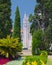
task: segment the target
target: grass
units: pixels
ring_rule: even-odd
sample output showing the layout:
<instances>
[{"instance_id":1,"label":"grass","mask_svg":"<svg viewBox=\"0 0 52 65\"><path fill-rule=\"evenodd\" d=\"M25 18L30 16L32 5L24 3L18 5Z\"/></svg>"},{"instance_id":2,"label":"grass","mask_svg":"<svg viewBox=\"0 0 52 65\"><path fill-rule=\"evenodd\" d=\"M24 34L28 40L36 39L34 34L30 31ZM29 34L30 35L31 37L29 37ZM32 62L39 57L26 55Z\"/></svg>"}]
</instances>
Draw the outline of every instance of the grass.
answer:
<instances>
[{"instance_id":1,"label":"grass","mask_svg":"<svg viewBox=\"0 0 52 65\"><path fill-rule=\"evenodd\" d=\"M48 59L48 60L46 65L52 65L52 59Z\"/></svg>"}]
</instances>

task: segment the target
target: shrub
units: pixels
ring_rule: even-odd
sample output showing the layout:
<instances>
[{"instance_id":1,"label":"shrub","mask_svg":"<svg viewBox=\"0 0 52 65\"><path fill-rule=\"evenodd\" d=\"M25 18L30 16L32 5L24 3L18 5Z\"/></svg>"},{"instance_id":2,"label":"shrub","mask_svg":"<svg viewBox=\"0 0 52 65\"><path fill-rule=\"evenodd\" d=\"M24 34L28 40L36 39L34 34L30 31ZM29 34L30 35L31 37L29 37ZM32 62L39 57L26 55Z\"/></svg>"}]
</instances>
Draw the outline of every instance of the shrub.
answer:
<instances>
[{"instance_id":1,"label":"shrub","mask_svg":"<svg viewBox=\"0 0 52 65\"><path fill-rule=\"evenodd\" d=\"M22 65L45 65L47 61L47 56L48 56L46 51L41 51L41 54L37 56L27 56Z\"/></svg>"},{"instance_id":2,"label":"shrub","mask_svg":"<svg viewBox=\"0 0 52 65\"><path fill-rule=\"evenodd\" d=\"M43 60L45 64L47 61L48 55L46 51L41 51L40 58L41 60L42 58L42 62Z\"/></svg>"},{"instance_id":3,"label":"shrub","mask_svg":"<svg viewBox=\"0 0 52 65\"><path fill-rule=\"evenodd\" d=\"M41 60L39 56L33 56L29 57L26 57L26 58L22 65L45 65L45 63Z\"/></svg>"},{"instance_id":4,"label":"shrub","mask_svg":"<svg viewBox=\"0 0 52 65\"><path fill-rule=\"evenodd\" d=\"M17 54L17 52L22 50L22 44L18 42L18 39L16 37L15 39L11 37L10 39L10 36L7 36L6 40L5 38L1 39L0 40L0 55L2 55L8 58L9 56L10 58L10 54L14 59L16 52Z\"/></svg>"},{"instance_id":5,"label":"shrub","mask_svg":"<svg viewBox=\"0 0 52 65\"><path fill-rule=\"evenodd\" d=\"M33 55L38 54L39 54L39 47L42 43L43 42L42 37L42 32L43 31L39 30L35 32L34 33L32 39L32 53Z\"/></svg>"},{"instance_id":6,"label":"shrub","mask_svg":"<svg viewBox=\"0 0 52 65\"><path fill-rule=\"evenodd\" d=\"M46 56L47 58L48 54L47 51L41 51L40 57L41 56Z\"/></svg>"}]
</instances>

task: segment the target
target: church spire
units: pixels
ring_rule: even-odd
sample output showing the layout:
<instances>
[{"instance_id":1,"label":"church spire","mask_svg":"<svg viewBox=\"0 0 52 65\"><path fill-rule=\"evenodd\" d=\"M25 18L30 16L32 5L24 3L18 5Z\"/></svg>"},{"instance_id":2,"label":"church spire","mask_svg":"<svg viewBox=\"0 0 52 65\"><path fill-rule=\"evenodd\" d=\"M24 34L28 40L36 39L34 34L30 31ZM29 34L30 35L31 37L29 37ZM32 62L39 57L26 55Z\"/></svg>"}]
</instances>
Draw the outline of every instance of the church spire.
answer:
<instances>
[{"instance_id":1,"label":"church spire","mask_svg":"<svg viewBox=\"0 0 52 65\"><path fill-rule=\"evenodd\" d=\"M26 13L24 14L24 18L27 18Z\"/></svg>"},{"instance_id":2,"label":"church spire","mask_svg":"<svg viewBox=\"0 0 52 65\"><path fill-rule=\"evenodd\" d=\"M24 15L23 22L23 29L22 38L23 42L22 40L23 45L23 49L24 48L30 49L31 45L31 41L32 41L30 33L30 27L27 15L26 16L26 12Z\"/></svg>"},{"instance_id":3,"label":"church spire","mask_svg":"<svg viewBox=\"0 0 52 65\"><path fill-rule=\"evenodd\" d=\"M24 23L28 22L28 18L26 14L27 13L24 14L23 23Z\"/></svg>"}]
</instances>

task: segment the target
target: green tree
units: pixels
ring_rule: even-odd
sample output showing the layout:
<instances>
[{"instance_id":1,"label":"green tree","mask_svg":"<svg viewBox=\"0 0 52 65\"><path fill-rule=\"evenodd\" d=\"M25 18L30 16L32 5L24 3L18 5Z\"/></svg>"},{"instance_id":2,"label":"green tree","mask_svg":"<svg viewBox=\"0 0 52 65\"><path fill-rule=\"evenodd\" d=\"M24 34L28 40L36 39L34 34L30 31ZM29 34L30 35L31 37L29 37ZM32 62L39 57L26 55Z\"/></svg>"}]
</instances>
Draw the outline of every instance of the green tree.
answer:
<instances>
[{"instance_id":1,"label":"green tree","mask_svg":"<svg viewBox=\"0 0 52 65\"><path fill-rule=\"evenodd\" d=\"M37 3L34 10L34 15L30 14L29 18L29 22L30 20L32 22L31 29L30 28L32 36L34 32L35 31L39 31L37 30L41 29L44 36L45 37L41 36L44 38L43 41L45 45L44 44L44 49L48 48L50 43L52 43L51 40L52 40L51 36L52 30L51 31L52 25L52 11L51 13L52 9L52 0L36 0L37 2ZM49 26L50 26L50 27L49 28ZM50 32L49 33L49 31L50 31ZM35 37L34 36L34 38L35 38ZM43 44L42 43L42 45L43 45ZM45 48L45 46L46 46L46 47Z\"/></svg>"},{"instance_id":2,"label":"green tree","mask_svg":"<svg viewBox=\"0 0 52 65\"><path fill-rule=\"evenodd\" d=\"M21 41L21 29L20 18L19 8L17 6L16 11L15 15L16 13L14 25L13 37L15 38L19 38L19 41Z\"/></svg>"},{"instance_id":3,"label":"green tree","mask_svg":"<svg viewBox=\"0 0 52 65\"><path fill-rule=\"evenodd\" d=\"M45 31L50 23L50 21L49 20L52 19L52 11L51 13L52 9L52 0L36 0L37 2L37 3L34 10L34 15L31 15L30 13L29 19L32 23L31 31L32 29L36 29L36 27L34 25L34 24L37 25L38 29L42 28L40 29L44 28L44 32ZM37 22L38 24L38 25L34 23ZM34 31L30 32L33 33L33 32ZM52 20L51 20L51 21L52 21Z\"/></svg>"},{"instance_id":4,"label":"green tree","mask_svg":"<svg viewBox=\"0 0 52 65\"><path fill-rule=\"evenodd\" d=\"M39 30L35 32L34 33L32 37L32 53L33 55L37 53L36 49L37 50L38 50L44 47L41 47L42 43L43 45L43 39L42 34L43 36L42 31L43 30Z\"/></svg>"},{"instance_id":5,"label":"green tree","mask_svg":"<svg viewBox=\"0 0 52 65\"><path fill-rule=\"evenodd\" d=\"M52 42L52 26L48 26L48 27L45 33L45 38L46 40L45 41L49 46Z\"/></svg>"},{"instance_id":6,"label":"green tree","mask_svg":"<svg viewBox=\"0 0 52 65\"><path fill-rule=\"evenodd\" d=\"M10 17L11 15L11 0L0 0L0 38L6 37L6 36L11 34L12 25Z\"/></svg>"}]
</instances>

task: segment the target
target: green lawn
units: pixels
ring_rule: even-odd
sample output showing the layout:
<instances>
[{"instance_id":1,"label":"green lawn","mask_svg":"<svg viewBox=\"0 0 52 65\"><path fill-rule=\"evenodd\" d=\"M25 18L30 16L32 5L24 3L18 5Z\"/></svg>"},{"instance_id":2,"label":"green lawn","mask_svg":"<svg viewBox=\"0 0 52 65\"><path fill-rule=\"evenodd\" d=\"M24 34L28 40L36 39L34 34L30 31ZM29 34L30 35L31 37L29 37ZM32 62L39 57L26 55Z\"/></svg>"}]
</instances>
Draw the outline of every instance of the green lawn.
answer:
<instances>
[{"instance_id":1,"label":"green lawn","mask_svg":"<svg viewBox=\"0 0 52 65\"><path fill-rule=\"evenodd\" d=\"M52 65L52 59L48 59L48 60L46 65Z\"/></svg>"}]
</instances>

